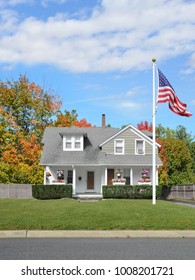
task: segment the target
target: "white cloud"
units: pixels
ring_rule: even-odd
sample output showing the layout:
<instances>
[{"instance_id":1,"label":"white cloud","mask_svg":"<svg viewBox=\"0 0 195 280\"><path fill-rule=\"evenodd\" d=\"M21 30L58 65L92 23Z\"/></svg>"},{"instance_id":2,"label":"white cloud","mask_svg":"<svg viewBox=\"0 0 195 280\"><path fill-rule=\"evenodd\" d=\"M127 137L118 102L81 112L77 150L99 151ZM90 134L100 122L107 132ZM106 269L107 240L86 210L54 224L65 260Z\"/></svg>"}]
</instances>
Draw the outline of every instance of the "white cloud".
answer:
<instances>
[{"instance_id":1,"label":"white cloud","mask_svg":"<svg viewBox=\"0 0 195 280\"><path fill-rule=\"evenodd\" d=\"M173 1L159 0L147 0L143 2L142 0L122 0L118 1L108 0L102 0L100 5L95 7L91 16L84 19L74 18L66 14L63 18L62 14L48 17L46 21L30 17L20 22L13 21L14 17L12 16L2 23L1 29L7 30L9 25L9 32L0 38L0 61L8 64L23 63L30 64L39 63L43 63L56 66L69 71L78 72L97 71L101 72L118 70L125 71L132 69L144 69L151 65L151 58L155 56L159 60L163 60L185 54L190 58L191 67L195 69L195 53L193 54L195 47L195 3L178 0ZM21 2L25 2L25 0L11 0L12 3ZM47 4L53 0L43 0L42 3ZM62 3L64 0L54 2Z\"/></svg>"},{"instance_id":2,"label":"white cloud","mask_svg":"<svg viewBox=\"0 0 195 280\"><path fill-rule=\"evenodd\" d=\"M67 2L67 0L42 0L40 1L42 6L45 7L47 7L52 4L65 4L63 3Z\"/></svg>"},{"instance_id":3,"label":"white cloud","mask_svg":"<svg viewBox=\"0 0 195 280\"><path fill-rule=\"evenodd\" d=\"M29 5L30 4L36 4L36 2L40 2L42 6L46 7L50 5L51 4L63 4L68 1L66 0L39 0L41 1L37 0L0 0L0 6L8 6L6 7L12 6L16 6L21 4L25 4Z\"/></svg>"},{"instance_id":4,"label":"white cloud","mask_svg":"<svg viewBox=\"0 0 195 280\"><path fill-rule=\"evenodd\" d=\"M31 4L36 0L0 0L0 7L2 7L6 6L6 7L19 5L20 4Z\"/></svg>"},{"instance_id":5,"label":"white cloud","mask_svg":"<svg viewBox=\"0 0 195 280\"><path fill-rule=\"evenodd\" d=\"M117 104L117 107L122 108L120 109L124 108L137 109L139 107L138 103L127 101L125 102L121 102Z\"/></svg>"}]
</instances>

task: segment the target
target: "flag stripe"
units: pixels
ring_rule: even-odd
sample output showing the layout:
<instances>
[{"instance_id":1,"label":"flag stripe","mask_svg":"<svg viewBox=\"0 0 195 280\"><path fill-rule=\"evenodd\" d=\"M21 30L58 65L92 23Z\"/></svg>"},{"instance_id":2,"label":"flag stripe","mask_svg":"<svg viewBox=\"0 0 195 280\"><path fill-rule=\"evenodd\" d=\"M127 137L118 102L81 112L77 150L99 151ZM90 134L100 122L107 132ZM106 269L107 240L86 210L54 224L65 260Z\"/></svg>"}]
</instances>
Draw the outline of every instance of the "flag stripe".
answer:
<instances>
[{"instance_id":1,"label":"flag stripe","mask_svg":"<svg viewBox=\"0 0 195 280\"><path fill-rule=\"evenodd\" d=\"M188 117L193 115L191 113L187 111L187 105L179 100L179 98L177 97L173 88L167 79L159 69L158 68L159 80L158 99L157 103L163 103L168 102L169 104L169 109L173 112L181 116L185 116Z\"/></svg>"},{"instance_id":2,"label":"flag stripe","mask_svg":"<svg viewBox=\"0 0 195 280\"><path fill-rule=\"evenodd\" d=\"M160 93L164 93L163 94L159 94L158 97L158 103L163 103L168 101L170 102L176 106L177 106L182 110L186 110L186 104L182 103L171 89L166 89L166 91L164 90L159 90Z\"/></svg>"}]
</instances>

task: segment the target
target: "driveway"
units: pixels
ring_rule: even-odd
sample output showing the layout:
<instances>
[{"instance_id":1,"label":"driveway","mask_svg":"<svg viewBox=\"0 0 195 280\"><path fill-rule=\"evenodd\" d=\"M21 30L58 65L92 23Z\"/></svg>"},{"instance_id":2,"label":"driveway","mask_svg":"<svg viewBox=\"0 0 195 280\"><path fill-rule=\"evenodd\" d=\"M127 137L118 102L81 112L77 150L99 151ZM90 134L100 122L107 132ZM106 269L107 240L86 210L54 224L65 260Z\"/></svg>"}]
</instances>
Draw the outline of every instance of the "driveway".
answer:
<instances>
[{"instance_id":1,"label":"driveway","mask_svg":"<svg viewBox=\"0 0 195 280\"><path fill-rule=\"evenodd\" d=\"M182 205L195 208L195 201L193 202L194 201L189 201L175 200L166 200L172 202L176 204Z\"/></svg>"}]
</instances>

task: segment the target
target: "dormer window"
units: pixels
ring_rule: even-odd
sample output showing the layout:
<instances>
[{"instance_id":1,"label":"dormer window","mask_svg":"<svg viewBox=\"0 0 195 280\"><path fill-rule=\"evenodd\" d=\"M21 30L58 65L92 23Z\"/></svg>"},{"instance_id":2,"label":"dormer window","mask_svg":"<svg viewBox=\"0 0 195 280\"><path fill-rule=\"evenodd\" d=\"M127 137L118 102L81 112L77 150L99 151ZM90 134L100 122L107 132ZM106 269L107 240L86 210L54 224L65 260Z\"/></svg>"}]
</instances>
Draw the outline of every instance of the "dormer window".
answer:
<instances>
[{"instance_id":1,"label":"dormer window","mask_svg":"<svg viewBox=\"0 0 195 280\"><path fill-rule=\"evenodd\" d=\"M82 151L83 149L83 135L77 135L71 136L67 135L69 136L64 135L63 138L63 150L66 151Z\"/></svg>"},{"instance_id":2,"label":"dormer window","mask_svg":"<svg viewBox=\"0 0 195 280\"><path fill-rule=\"evenodd\" d=\"M65 136L65 149L72 149L72 143L73 145L72 137L67 136L66 138Z\"/></svg>"},{"instance_id":3,"label":"dormer window","mask_svg":"<svg viewBox=\"0 0 195 280\"><path fill-rule=\"evenodd\" d=\"M135 154L140 155L144 155L145 153L145 144L144 140L136 140L135 143Z\"/></svg>"}]
</instances>

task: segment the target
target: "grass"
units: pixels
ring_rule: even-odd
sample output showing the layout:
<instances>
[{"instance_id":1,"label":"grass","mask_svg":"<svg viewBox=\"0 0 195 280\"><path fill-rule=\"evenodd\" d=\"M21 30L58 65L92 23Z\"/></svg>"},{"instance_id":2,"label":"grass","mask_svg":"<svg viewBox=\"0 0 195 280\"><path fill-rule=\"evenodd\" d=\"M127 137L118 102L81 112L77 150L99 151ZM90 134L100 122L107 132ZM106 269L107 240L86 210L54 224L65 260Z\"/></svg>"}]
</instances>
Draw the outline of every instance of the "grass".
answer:
<instances>
[{"instance_id":1,"label":"grass","mask_svg":"<svg viewBox=\"0 0 195 280\"><path fill-rule=\"evenodd\" d=\"M157 205L152 205L151 200L104 200L97 202L79 202L73 199L51 200L14 199L0 199L0 230L31 230L35 229L42 230L109 230L116 229L123 230L127 229L138 230L150 230L148 229L159 230L163 229L166 230L195 230L195 208L175 204L170 202L162 201L157 201Z\"/></svg>"}]
</instances>

